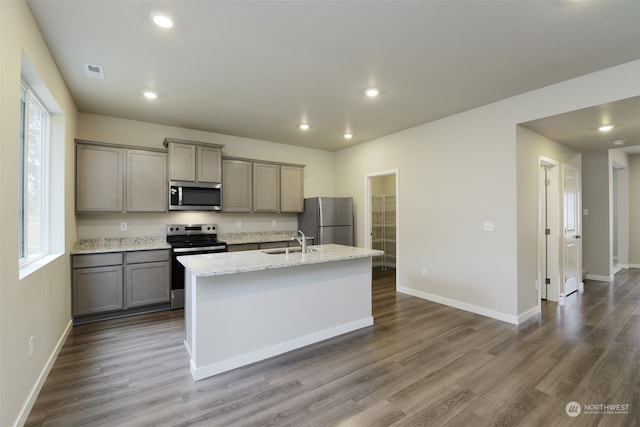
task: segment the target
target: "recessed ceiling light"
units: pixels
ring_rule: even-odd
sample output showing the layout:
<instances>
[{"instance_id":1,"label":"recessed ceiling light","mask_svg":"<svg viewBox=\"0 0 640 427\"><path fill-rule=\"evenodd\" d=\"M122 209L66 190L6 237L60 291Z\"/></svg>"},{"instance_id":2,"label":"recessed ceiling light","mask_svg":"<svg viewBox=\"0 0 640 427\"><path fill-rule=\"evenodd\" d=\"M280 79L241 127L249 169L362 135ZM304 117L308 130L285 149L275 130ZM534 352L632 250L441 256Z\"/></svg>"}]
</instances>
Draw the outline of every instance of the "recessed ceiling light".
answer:
<instances>
[{"instance_id":1,"label":"recessed ceiling light","mask_svg":"<svg viewBox=\"0 0 640 427\"><path fill-rule=\"evenodd\" d=\"M613 141L613 144L617 146L621 146L625 144L626 142L626 140L621 139Z\"/></svg>"},{"instance_id":2,"label":"recessed ceiling light","mask_svg":"<svg viewBox=\"0 0 640 427\"><path fill-rule=\"evenodd\" d=\"M599 131L602 132L607 132L613 129L614 127L614 125L609 124L607 125L603 125L598 128Z\"/></svg>"},{"instance_id":3,"label":"recessed ceiling light","mask_svg":"<svg viewBox=\"0 0 640 427\"><path fill-rule=\"evenodd\" d=\"M152 18L155 24L162 28L168 29L173 27L173 23L172 19L168 16L160 13L156 13L152 15Z\"/></svg>"},{"instance_id":4,"label":"recessed ceiling light","mask_svg":"<svg viewBox=\"0 0 640 427\"><path fill-rule=\"evenodd\" d=\"M311 126L307 123L300 123L298 127L300 128L298 129L304 130L308 130L310 127Z\"/></svg>"},{"instance_id":5,"label":"recessed ceiling light","mask_svg":"<svg viewBox=\"0 0 640 427\"><path fill-rule=\"evenodd\" d=\"M147 99L152 100L153 100L157 98L157 94L155 92L149 91L145 91L143 94Z\"/></svg>"},{"instance_id":6,"label":"recessed ceiling light","mask_svg":"<svg viewBox=\"0 0 640 427\"><path fill-rule=\"evenodd\" d=\"M353 138L353 134L349 132L348 132L343 135L345 139L349 140Z\"/></svg>"},{"instance_id":7,"label":"recessed ceiling light","mask_svg":"<svg viewBox=\"0 0 640 427\"><path fill-rule=\"evenodd\" d=\"M366 89L365 94L369 97L375 97L379 95L379 89L374 87L373 87Z\"/></svg>"}]
</instances>

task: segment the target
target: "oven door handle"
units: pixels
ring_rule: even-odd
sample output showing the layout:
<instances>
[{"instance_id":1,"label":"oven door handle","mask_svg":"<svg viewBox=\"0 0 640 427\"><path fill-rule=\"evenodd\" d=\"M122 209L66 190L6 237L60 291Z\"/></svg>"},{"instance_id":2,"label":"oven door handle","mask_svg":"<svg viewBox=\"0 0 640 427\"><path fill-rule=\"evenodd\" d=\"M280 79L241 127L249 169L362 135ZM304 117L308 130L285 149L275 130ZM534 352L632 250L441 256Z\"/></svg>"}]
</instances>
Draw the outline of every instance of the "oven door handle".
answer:
<instances>
[{"instance_id":1,"label":"oven door handle","mask_svg":"<svg viewBox=\"0 0 640 427\"><path fill-rule=\"evenodd\" d=\"M184 253L195 252L211 250L226 250L226 247L223 245L219 246L200 247L186 248L173 248L173 252L176 253Z\"/></svg>"}]
</instances>

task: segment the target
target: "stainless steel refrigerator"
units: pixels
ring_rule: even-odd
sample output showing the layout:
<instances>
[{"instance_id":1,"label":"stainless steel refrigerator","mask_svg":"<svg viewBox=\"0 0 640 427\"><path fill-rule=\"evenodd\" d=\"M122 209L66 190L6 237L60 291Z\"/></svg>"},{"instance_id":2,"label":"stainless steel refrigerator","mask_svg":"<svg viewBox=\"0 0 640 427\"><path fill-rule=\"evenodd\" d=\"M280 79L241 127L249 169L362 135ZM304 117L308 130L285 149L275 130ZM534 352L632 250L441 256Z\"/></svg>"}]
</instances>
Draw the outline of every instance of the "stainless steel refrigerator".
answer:
<instances>
[{"instance_id":1,"label":"stainless steel refrigerator","mask_svg":"<svg viewBox=\"0 0 640 427\"><path fill-rule=\"evenodd\" d=\"M351 197L347 198L323 197L316 197L304 199L304 212L298 214L298 228L305 233L306 236L314 238L313 245L331 243L354 246L354 234L353 201Z\"/></svg>"}]
</instances>

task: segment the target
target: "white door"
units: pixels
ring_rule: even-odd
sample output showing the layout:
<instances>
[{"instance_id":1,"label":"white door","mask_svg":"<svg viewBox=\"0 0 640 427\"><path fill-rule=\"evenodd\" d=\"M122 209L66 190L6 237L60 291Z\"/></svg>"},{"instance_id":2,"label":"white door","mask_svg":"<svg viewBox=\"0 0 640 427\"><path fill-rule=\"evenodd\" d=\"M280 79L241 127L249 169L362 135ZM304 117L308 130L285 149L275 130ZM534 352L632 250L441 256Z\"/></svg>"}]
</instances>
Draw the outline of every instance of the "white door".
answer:
<instances>
[{"instance_id":1,"label":"white door","mask_svg":"<svg viewBox=\"0 0 640 427\"><path fill-rule=\"evenodd\" d=\"M580 221L579 212L580 190L579 175L577 170L567 165L563 165L563 200L564 236L563 240L564 262L564 287L563 294L566 296L577 290L580 279Z\"/></svg>"}]
</instances>

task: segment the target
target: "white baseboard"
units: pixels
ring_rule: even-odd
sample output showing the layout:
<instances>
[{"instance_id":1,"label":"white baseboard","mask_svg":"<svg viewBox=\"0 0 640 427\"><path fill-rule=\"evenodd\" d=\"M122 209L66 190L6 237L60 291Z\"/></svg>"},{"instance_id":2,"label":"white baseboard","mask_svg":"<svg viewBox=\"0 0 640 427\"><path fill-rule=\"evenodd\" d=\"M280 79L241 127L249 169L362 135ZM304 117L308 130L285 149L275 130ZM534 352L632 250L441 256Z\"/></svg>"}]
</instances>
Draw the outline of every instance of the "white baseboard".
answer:
<instances>
[{"instance_id":1,"label":"white baseboard","mask_svg":"<svg viewBox=\"0 0 640 427\"><path fill-rule=\"evenodd\" d=\"M628 269L630 268L630 264L617 264L617 267L621 269Z\"/></svg>"},{"instance_id":2,"label":"white baseboard","mask_svg":"<svg viewBox=\"0 0 640 427\"><path fill-rule=\"evenodd\" d=\"M48 359L31 391L27 400L21 410L19 416L14 425L16 427L24 425L43 386L50 372L53 367L58 356L73 326L72 319L70 319L62 335L59 339L54 349Z\"/></svg>"},{"instance_id":3,"label":"white baseboard","mask_svg":"<svg viewBox=\"0 0 640 427\"><path fill-rule=\"evenodd\" d=\"M613 281L614 278L611 276L597 275L591 274L587 274L586 278L590 280L606 282L610 282Z\"/></svg>"},{"instance_id":4,"label":"white baseboard","mask_svg":"<svg viewBox=\"0 0 640 427\"><path fill-rule=\"evenodd\" d=\"M629 268L636 268L640 269L640 264L630 263L629 266Z\"/></svg>"},{"instance_id":5,"label":"white baseboard","mask_svg":"<svg viewBox=\"0 0 640 427\"><path fill-rule=\"evenodd\" d=\"M194 365L193 358L190 362L191 373L194 380L196 381L224 372L278 355L318 342L359 329L373 325L374 321L373 317L367 317L365 318L334 327L301 337L238 356L234 357L197 368Z\"/></svg>"},{"instance_id":6,"label":"white baseboard","mask_svg":"<svg viewBox=\"0 0 640 427\"><path fill-rule=\"evenodd\" d=\"M521 324L531 318L536 316L536 315L540 314L539 308L537 305L526 311L518 316L518 324Z\"/></svg>"},{"instance_id":7,"label":"white baseboard","mask_svg":"<svg viewBox=\"0 0 640 427\"><path fill-rule=\"evenodd\" d=\"M431 301L466 311L492 318L517 325L519 321L519 316L512 315L492 310L444 297L405 287L397 287L397 291L403 293L427 300Z\"/></svg>"}]
</instances>

